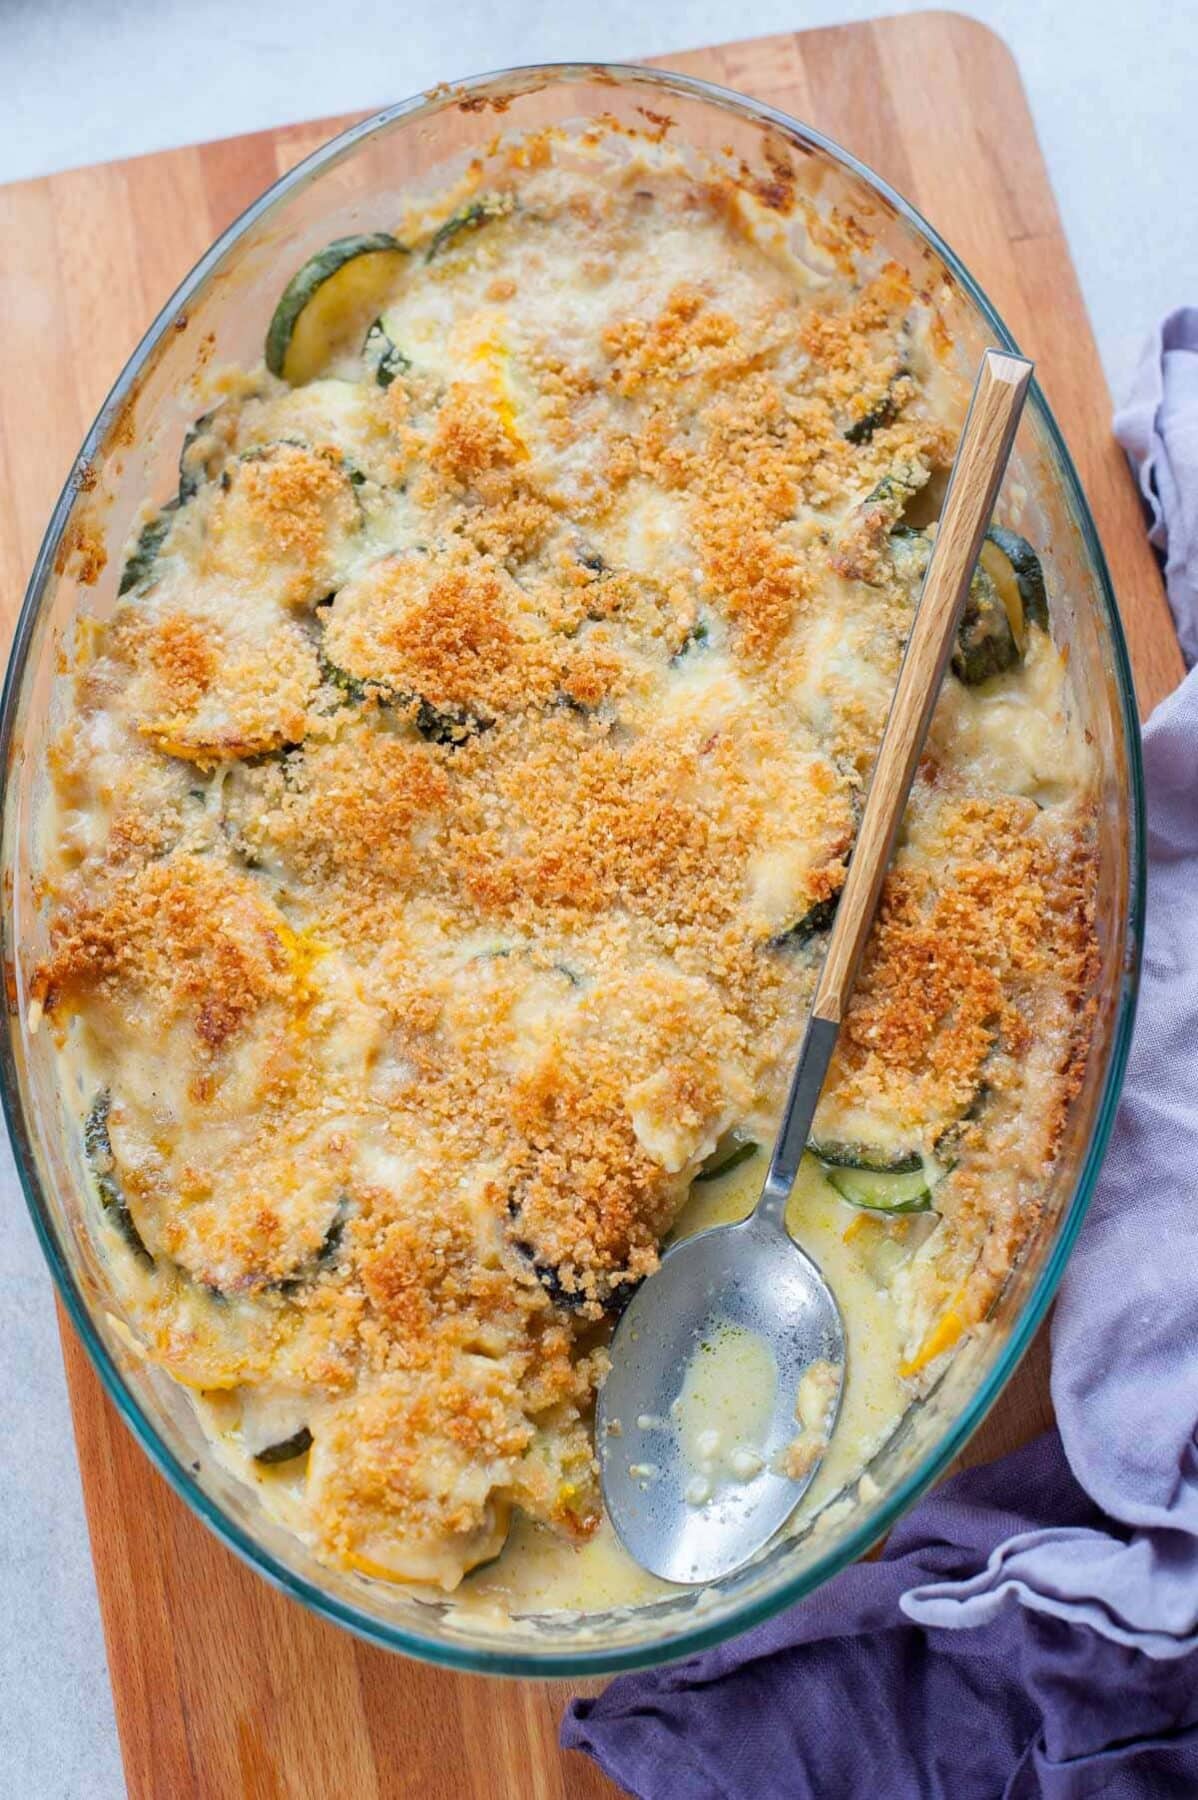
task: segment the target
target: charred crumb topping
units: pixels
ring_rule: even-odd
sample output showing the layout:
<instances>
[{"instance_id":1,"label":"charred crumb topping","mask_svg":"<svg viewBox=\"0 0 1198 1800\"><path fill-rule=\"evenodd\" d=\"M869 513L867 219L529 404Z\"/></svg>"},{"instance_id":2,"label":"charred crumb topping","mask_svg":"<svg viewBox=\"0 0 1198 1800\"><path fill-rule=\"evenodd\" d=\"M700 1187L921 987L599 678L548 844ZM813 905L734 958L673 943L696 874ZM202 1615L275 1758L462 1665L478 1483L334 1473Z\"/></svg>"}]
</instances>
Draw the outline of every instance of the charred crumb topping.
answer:
<instances>
[{"instance_id":1,"label":"charred crumb topping","mask_svg":"<svg viewBox=\"0 0 1198 1800\"><path fill-rule=\"evenodd\" d=\"M105 1098L104 1207L144 1249L126 1284L130 1319L150 1353L182 1381L286 1416L276 1434L322 1555L373 1575L451 1585L501 1549L513 1508L580 1539L600 1517L589 1421L607 1323L655 1261L704 1158L746 1120L763 1143L783 1095L909 625L920 554L906 520L932 504L964 407L938 305L849 220L819 222L787 177L762 202L797 217L834 275L820 281L757 242L736 189L667 168L592 176L531 156L518 192L393 264L394 287L372 299L360 356L332 318L328 371L292 389L264 374L233 380L184 445L178 495L138 528L112 620L92 628L51 764L62 830L44 882L53 922L33 990L53 1029L84 1044ZM915 1346L950 1293L964 1322L980 1317L1032 1227L1084 1054L1094 953L1094 858L1086 757L1065 699L1063 662L1034 618L1016 664L976 690L948 681L822 1108L828 1141L850 1143L863 1112L946 1167L931 1234L900 1297ZM358 294L342 244L333 277Z\"/></svg>"}]
</instances>

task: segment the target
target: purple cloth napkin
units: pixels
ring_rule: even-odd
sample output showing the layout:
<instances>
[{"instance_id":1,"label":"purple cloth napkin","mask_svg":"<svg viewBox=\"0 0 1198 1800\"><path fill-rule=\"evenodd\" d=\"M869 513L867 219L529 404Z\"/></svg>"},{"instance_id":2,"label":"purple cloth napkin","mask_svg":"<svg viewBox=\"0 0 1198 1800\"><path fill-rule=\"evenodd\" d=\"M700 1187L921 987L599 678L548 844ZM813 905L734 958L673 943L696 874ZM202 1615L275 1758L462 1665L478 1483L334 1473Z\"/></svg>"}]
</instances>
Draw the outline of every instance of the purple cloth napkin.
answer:
<instances>
[{"instance_id":1,"label":"purple cloth napkin","mask_svg":"<svg viewBox=\"0 0 1198 1800\"><path fill-rule=\"evenodd\" d=\"M598 1700L574 1702L563 1723L562 1744L588 1751L614 1779L645 1800L947 1799L1198 1796L1198 668L1154 713L1144 737L1149 816L1149 899L1140 1011L1120 1114L1095 1201L1061 1287L1053 1328L1053 1393L1060 1427L1013 1456L949 1481L893 1532L882 1559L846 1570L803 1604L729 1644L665 1669L619 1679ZM1171 314L1148 348L1130 401L1115 426L1138 471L1187 661L1198 660L1198 308Z\"/></svg>"},{"instance_id":2,"label":"purple cloth napkin","mask_svg":"<svg viewBox=\"0 0 1198 1800\"><path fill-rule=\"evenodd\" d=\"M1115 418L1115 433L1135 465L1150 517L1150 541L1164 558L1167 589L1187 667L1198 663L1198 308L1187 307L1168 314L1145 350L1127 405Z\"/></svg>"},{"instance_id":3,"label":"purple cloth napkin","mask_svg":"<svg viewBox=\"0 0 1198 1800\"><path fill-rule=\"evenodd\" d=\"M1156 1661L1083 1628L1007 1604L980 1630L930 1631L904 1617L900 1601L912 1584L966 1577L984 1563L993 1544L1050 1517L1079 1530L1103 1530L1107 1523L1072 1475L1054 1431L994 1465L969 1471L945 1484L894 1530L879 1561L851 1566L800 1605L731 1643L662 1670L620 1678L597 1699L574 1701L563 1725L562 1744L589 1752L613 1779L644 1800L996 1800L1147 1800L1198 1793L1198 1681L1190 1661Z\"/></svg>"}]
</instances>

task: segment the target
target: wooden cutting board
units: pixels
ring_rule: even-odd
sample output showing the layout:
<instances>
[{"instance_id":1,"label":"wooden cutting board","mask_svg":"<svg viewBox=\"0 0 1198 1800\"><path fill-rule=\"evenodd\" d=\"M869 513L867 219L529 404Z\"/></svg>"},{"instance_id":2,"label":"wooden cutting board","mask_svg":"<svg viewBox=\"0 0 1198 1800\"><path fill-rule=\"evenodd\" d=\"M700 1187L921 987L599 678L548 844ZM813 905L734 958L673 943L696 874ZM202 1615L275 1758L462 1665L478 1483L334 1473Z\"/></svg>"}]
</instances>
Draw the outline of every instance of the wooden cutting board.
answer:
<instances>
[{"instance_id":1,"label":"wooden cutting board","mask_svg":"<svg viewBox=\"0 0 1198 1800\"><path fill-rule=\"evenodd\" d=\"M64 1351L127 1781L133 1800L244 1796L248 1800L385 1800L402 1795L427 1800L579 1800L616 1791L581 1758L558 1752L555 1732L570 1684L496 1683L435 1671L372 1649L310 1616L237 1563L170 1492L118 1422L74 1336L64 1324ZM1109 397L1015 65L1000 40L962 16L939 12L755 40L661 59L667 65L740 89L817 125L882 173L929 217L981 280L1023 347L1031 354L1076 459L1103 537L1127 628L1145 712L1179 680L1183 668L1128 472L1109 431ZM81 170L0 189L0 575L0 630L9 635L49 511L71 457L124 358L160 305L215 235L277 176L350 121L340 118ZM988 1459L1024 1440L1050 1421L1044 1334L971 1446L970 1460Z\"/></svg>"}]
</instances>

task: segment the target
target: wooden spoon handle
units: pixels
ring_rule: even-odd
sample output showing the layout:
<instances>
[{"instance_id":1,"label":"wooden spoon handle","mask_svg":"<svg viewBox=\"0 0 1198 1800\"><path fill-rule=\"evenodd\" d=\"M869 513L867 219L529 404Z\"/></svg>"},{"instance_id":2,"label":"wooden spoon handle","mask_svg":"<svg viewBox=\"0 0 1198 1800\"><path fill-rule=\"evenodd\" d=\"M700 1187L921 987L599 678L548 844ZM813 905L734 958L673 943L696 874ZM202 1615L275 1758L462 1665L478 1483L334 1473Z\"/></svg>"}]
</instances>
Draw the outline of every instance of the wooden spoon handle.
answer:
<instances>
[{"instance_id":1,"label":"wooden spoon handle","mask_svg":"<svg viewBox=\"0 0 1198 1800\"><path fill-rule=\"evenodd\" d=\"M868 791L864 811L813 1003L813 1016L838 1024L846 1009L956 631L1016 431L1034 365L1023 358L988 350L983 357L949 482L940 523Z\"/></svg>"}]
</instances>

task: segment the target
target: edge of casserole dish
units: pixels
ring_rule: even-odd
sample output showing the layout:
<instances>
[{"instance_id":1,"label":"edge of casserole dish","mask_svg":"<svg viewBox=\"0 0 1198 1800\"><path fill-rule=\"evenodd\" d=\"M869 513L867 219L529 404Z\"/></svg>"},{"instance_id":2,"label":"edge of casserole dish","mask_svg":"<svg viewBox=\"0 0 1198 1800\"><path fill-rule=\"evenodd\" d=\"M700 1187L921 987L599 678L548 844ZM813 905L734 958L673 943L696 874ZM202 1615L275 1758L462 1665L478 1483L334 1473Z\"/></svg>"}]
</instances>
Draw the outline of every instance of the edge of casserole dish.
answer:
<instances>
[{"instance_id":1,"label":"edge of casserole dish","mask_svg":"<svg viewBox=\"0 0 1198 1800\"><path fill-rule=\"evenodd\" d=\"M1101 971L1085 1077L1055 1167L1042 1225L1032 1234L984 1326L869 1465L873 1499L837 1497L800 1536L779 1539L748 1569L709 1590L687 1590L649 1606L597 1615L556 1614L514 1623L505 1633L455 1619L452 1601L430 1603L324 1569L236 1495L234 1479L204 1459L182 1413L128 1346L105 1303L102 1271L77 1224L82 1184L54 1108L53 1073L41 1066L25 1025L25 962L38 921L27 857L53 666L78 603L67 570L87 563L89 543L118 542L149 482L145 471L156 437L179 427L180 352L203 367L213 353L202 327L230 308L258 342L271 303L237 293L240 275L269 295L313 240L380 201L353 195L353 169L378 156L380 192L440 173L469 131L479 154L496 134L607 111L649 137L670 127L654 106L666 101L680 113L679 138L776 174L781 157L843 184L852 199L948 280L978 341L1018 348L982 290L931 227L891 188L827 138L772 108L690 77L615 65L570 64L501 72L418 96L349 129L283 176L219 238L164 307L126 365L81 447L47 529L20 615L0 707L0 741L5 767L3 931L9 1017L0 1047L0 1088L26 1200L65 1307L122 1418L172 1486L231 1549L285 1592L372 1642L454 1668L515 1675L593 1675L686 1656L760 1622L810 1591L881 1538L963 1447L1011 1375L1050 1302L1089 1201L1113 1122L1134 1018L1144 902L1144 831L1139 736L1130 664L1101 546L1064 441L1039 389L1034 387L1023 435L1023 467L1036 495L1056 504L1049 531L1075 667L1104 778L1099 829ZM279 215L326 183L332 192L288 233ZM383 148L394 137L415 142L408 160ZM539 116L516 118L531 102ZM85 566L79 592L95 579Z\"/></svg>"}]
</instances>

